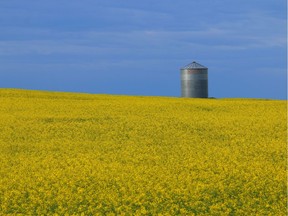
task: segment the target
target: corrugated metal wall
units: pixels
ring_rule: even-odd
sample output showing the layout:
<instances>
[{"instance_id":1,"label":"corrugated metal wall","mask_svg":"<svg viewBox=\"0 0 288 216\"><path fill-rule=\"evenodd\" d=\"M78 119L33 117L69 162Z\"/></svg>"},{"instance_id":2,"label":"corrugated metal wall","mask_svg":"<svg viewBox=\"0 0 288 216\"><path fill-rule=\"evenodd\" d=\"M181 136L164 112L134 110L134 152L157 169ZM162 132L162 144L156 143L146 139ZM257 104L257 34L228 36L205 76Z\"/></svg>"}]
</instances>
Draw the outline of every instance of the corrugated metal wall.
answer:
<instances>
[{"instance_id":1,"label":"corrugated metal wall","mask_svg":"<svg viewBox=\"0 0 288 216\"><path fill-rule=\"evenodd\" d=\"M208 68L203 67L195 68L187 67L181 69L181 97L198 98L208 98Z\"/></svg>"}]
</instances>

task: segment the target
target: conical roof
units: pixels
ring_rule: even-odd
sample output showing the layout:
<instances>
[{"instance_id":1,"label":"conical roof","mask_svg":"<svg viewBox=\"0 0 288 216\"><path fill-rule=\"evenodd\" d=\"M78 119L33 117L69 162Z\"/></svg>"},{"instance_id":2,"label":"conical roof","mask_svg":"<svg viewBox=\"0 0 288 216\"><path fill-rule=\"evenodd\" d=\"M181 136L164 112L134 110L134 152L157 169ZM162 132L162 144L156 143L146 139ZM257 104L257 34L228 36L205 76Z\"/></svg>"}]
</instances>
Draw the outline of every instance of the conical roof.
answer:
<instances>
[{"instance_id":1,"label":"conical roof","mask_svg":"<svg viewBox=\"0 0 288 216\"><path fill-rule=\"evenodd\" d=\"M194 61L193 62L189 64L184 67L180 68L183 69L206 69L208 68Z\"/></svg>"}]
</instances>

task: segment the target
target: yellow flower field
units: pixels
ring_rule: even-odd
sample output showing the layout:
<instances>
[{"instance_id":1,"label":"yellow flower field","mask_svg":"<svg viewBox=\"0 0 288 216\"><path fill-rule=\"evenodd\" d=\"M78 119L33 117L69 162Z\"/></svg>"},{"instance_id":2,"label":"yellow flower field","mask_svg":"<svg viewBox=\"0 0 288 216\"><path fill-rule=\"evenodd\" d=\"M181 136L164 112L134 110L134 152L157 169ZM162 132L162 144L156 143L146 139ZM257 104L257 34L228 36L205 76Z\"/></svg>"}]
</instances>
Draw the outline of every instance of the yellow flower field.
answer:
<instances>
[{"instance_id":1,"label":"yellow flower field","mask_svg":"<svg viewBox=\"0 0 288 216\"><path fill-rule=\"evenodd\" d=\"M240 99L192 99L157 97L123 96L99 95L0 89L0 215L286 215L287 192L286 177L287 166L286 161L287 101Z\"/></svg>"}]
</instances>

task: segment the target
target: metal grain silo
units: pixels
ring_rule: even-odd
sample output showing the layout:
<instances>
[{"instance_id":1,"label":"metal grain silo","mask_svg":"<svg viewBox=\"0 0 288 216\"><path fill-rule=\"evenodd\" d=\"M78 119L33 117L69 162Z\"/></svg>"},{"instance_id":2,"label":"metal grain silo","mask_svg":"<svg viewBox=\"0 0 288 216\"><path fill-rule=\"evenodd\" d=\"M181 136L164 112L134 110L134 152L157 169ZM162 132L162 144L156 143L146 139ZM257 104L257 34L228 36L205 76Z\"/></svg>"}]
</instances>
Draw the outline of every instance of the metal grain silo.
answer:
<instances>
[{"instance_id":1,"label":"metal grain silo","mask_svg":"<svg viewBox=\"0 0 288 216\"><path fill-rule=\"evenodd\" d=\"M208 68L194 61L181 69L181 95L182 97L195 98L208 98Z\"/></svg>"}]
</instances>

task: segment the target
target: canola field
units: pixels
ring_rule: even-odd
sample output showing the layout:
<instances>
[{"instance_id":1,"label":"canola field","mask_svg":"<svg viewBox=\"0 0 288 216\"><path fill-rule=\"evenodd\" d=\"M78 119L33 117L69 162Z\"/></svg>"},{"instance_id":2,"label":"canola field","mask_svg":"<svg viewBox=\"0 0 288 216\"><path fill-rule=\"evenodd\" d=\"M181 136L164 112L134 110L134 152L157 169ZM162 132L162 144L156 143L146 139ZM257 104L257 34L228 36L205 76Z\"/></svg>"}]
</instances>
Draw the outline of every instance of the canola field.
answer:
<instances>
[{"instance_id":1,"label":"canola field","mask_svg":"<svg viewBox=\"0 0 288 216\"><path fill-rule=\"evenodd\" d=\"M287 143L287 101L240 99L193 99L158 97L122 96L62 93L5 89L0 89L0 215L274 215L286 215L287 191L286 171Z\"/></svg>"}]
</instances>

